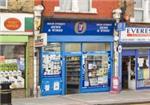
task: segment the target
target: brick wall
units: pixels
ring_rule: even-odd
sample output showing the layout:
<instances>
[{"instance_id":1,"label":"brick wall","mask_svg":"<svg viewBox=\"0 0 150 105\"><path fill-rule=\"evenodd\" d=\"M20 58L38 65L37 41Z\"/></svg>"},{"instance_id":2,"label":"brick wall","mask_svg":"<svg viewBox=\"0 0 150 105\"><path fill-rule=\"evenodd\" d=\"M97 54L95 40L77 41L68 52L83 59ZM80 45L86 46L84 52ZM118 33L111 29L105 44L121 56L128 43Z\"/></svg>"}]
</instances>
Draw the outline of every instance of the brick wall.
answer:
<instances>
[{"instance_id":1,"label":"brick wall","mask_svg":"<svg viewBox=\"0 0 150 105\"><path fill-rule=\"evenodd\" d=\"M62 17L67 17L82 18L86 17L89 18L112 18L112 10L117 8L118 6L119 8L119 0L93 0L92 5L92 7L97 9L98 13L96 14L85 14L69 13L56 13L54 12L54 8L55 6L59 6L59 0L45 0L43 4L44 4L45 9L44 12L44 16ZM41 0L35 0L35 5L37 5L41 3Z\"/></svg>"}]
</instances>

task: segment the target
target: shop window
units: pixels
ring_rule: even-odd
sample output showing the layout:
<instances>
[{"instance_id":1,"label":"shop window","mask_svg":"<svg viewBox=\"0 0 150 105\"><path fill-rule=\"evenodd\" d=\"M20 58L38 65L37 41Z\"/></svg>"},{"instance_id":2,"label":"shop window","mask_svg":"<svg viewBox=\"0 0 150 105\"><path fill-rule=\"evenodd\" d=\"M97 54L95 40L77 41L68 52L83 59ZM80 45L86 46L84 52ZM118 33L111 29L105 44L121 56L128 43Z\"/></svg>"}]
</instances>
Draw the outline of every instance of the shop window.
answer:
<instances>
[{"instance_id":1,"label":"shop window","mask_svg":"<svg viewBox=\"0 0 150 105\"><path fill-rule=\"evenodd\" d=\"M150 15L150 0L133 0L135 1L134 8L134 19L133 23L134 21L137 22L149 22L150 21L149 17Z\"/></svg>"},{"instance_id":2,"label":"shop window","mask_svg":"<svg viewBox=\"0 0 150 105\"><path fill-rule=\"evenodd\" d=\"M65 46L65 51L68 52L80 52L81 50L81 44L79 43L66 43Z\"/></svg>"},{"instance_id":3,"label":"shop window","mask_svg":"<svg viewBox=\"0 0 150 105\"><path fill-rule=\"evenodd\" d=\"M56 52L60 52L61 48L61 47L60 43L48 43L47 46L44 47L44 51Z\"/></svg>"},{"instance_id":4,"label":"shop window","mask_svg":"<svg viewBox=\"0 0 150 105\"><path fill-rule=\"evenodd\" d=\"M137 80L137 84L138 88L149 87L150 87L150 70L149 63L148 50L139 50L138 63L138 70L136 71L138 71L137 75L138 73L137 78L138 76Z\"/></svg>"},{"instance_id":5,"label":"shop window","mask_svg":"<svg viewBox=\"0 0 150 105\"><path fill-rule=\"evenodd\" d=\"M83 13L97 13L96 9L94 8L92 8L92 0L59 0L59 7L55 7L55 10L53 11L58 12L68 12Z\"/></svg>"},{"instance_id":6,"label":"shop window","mask_svg":"<svg viewBox=\"0 0 150 105\"><path fill-rule=\"evenodd\" d=\"M11 87L12 88L24 88L25 71L25 45L0 45L0 82L6 81L11 82L12 82Z\"/></svg>"},{"instance_id":7,"label":"shop window","mask_svg":"<svg viewBox=\"0 0 150 105\"><path fill-rule=\"evenodd\" d=\"M110 50L110 44L106 43L83 43L83 51L106 51Z\"/></svg>"},{"instance_id":8,"label":"shop window","mask_svg":"<svg viewBox=\"0 0 150 105\"><path fill-rule=\"evenodd\" d=\"M0 9L7 9L8 0L0 0Z\"/></svg>"}]
</instances>

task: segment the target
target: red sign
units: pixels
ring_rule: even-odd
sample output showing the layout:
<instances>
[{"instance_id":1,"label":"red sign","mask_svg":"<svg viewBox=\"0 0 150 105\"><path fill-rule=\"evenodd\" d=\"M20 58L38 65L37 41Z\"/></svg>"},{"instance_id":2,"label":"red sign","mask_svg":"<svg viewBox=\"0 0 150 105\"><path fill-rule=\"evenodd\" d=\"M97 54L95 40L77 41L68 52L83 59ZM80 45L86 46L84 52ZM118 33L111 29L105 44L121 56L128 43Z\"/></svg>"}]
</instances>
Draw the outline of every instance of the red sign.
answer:
<instances>
[{"instance_id":1,"label":"red sign","mask_svg":"<svg viewBox=\"0 0 150 105\"><path fill-rule=\"evenodd\" d=\"M15 18L7 18L9 19L5 20L4 25L7 29L12 30L16 30L20 28L21 26L21 21L19 19Z\"/></svg>"}]
</instances>

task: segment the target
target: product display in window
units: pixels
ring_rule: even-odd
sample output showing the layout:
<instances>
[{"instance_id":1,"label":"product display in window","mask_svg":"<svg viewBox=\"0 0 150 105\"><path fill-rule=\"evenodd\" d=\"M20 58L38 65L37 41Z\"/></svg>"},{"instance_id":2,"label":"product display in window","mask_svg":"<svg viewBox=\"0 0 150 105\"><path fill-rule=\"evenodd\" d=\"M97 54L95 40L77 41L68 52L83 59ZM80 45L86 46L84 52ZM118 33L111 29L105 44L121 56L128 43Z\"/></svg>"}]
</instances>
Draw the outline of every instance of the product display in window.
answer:
<instances>
[{"instance_id":1,"label":"product display in window","mask_svg":"<svg viewBox=\"0 0 150 105\"><path fill-rule=\"evenodd\" d=\"M147 56L140 56L138 59L138 65L139 63L138 71L137 86L138 88L149 87L150 87L150 72L149 65L149 61Z\"/></svg>"},{"instance_id":2,"label":"product display in window","mask_svg":"<svg viewBox=\"0 0 150 105\"><path fill-rule=\"evenodd\" d=\"M25 83L25 45L0 45L0 83L7 81L7 82L11 82L10 88L14 89L19 88L24 88L25 84L24 81Z\"/></svg>"},{"instance_id":3,"label":"product display in window","mask_svg":"<svg viewBox=\"0 0 150 105\"><path fill-rule=\"evenodd\" d=\"M24 79L22 73L22 72L23 71L19 70L19 66L17 62L17 59L6 59L2 62L1 60L0 65L0 83L7 81L7 82L11 82L10 88L13 88L11 89L16 88L24 88Z\"/></svg>"},{"instance_id":4,"label":"product display in window","mask_svg":"<svg viewBox=\"0 0 150 105\"><path fill-rule=\"evenodd\" d=\"M109 58L107 54L98 55L94 54L96 55L85 55L84 58L84 64L85 62L84 66L85 64L84 69L85 67L84 85L85 87L100 86L107 86L108 84L108 78L109 62Z\"/></svg>"},{"instance_id":5,"label":"product display in window","mask_svg":"<svg viewBox=\"0 0 150 105\"><path fill-rule=\"evenodd\" d=\"M43 72L45 73L42 73L46 76L47 75L59 75L61 72L61 62L60 55L56 55L52 54L53 55L43 55Z\"/></svg>"}]
</instances>

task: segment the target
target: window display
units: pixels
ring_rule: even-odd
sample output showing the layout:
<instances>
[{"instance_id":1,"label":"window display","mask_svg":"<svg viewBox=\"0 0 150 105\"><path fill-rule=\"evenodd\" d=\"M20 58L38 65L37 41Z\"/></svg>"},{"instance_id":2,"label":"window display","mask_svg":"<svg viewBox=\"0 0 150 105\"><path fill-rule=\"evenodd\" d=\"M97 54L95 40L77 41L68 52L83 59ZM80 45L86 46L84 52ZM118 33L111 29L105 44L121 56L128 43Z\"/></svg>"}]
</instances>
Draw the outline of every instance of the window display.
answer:
<instances>
[{"instance_id":1,"label":"window display","mask_svg":"<svg viewBox=\"0 0 150 105\"><path fill-rule=\"evenodd\" d=\"M138 76L137 81L137 87L139 88L146 87L150 87L150 73L149 64L148 51L147 51L143 50L145 51L141 51L139 52L138 65L138 74L137 78ZM146 53L148 54L145 54Z\"/></svg>"},{"instance_id":2,"label":"window display","mask_svg":"<svg viewBox=\"0 0 150 105\"><path fill-rule=\"evenodd\" d=\"M85 70L84 80L85 78L84 83L84 87L89 87L98 86L107 87L108 85L108 78L109 74L108 76L109 68L110 68L109 65L109 57L107 53L105 54L88 54L84 56L84 64L85 62L84 66Z\"/></svg>"},{"instance_id":3,"label":"window display","mask_svg":"<svg viewBox=\"0 0 150 105\"><path fill-rule=\"evenodd\" d=\"M42 67L43 65L43 75L45 76L60 75L61 73L61 63L60 48L60 44L58 43L47 43L49 44L45 47L44 48L43 62Z\"/></svg>"},{"instance_id":4,"label":"window display","mask_svg":"<svg viewBox=\"0 0 150 105\"><path fill-rule=\"evenodd\" d=\"M16 88L24 88L24 84L25 72L25 46L23 45L0 45L0 83L4 82L5 81L10 82L12 83L10 87L13 89Z\"/></svg>"}]
</instances>

